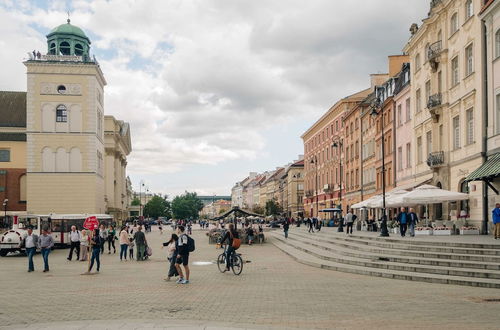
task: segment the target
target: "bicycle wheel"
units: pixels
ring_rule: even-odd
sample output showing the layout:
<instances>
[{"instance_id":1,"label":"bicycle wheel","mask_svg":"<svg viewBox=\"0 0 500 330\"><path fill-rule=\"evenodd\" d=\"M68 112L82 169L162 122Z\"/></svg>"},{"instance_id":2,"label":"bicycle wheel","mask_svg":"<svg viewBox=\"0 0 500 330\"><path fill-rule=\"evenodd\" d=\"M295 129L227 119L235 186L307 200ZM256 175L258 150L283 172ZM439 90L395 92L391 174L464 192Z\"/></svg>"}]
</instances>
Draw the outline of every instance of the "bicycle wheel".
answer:
<instances>
[{"instance_id":1,"label":"bicycle wheel","mask_svg":"<svg viewBox=\"0 0 500 330\"><path fill-rule=\"evenodd\" d=\"M236 275L240 275L243 269L243 261L240 255L234 255L232 261L232 269L234 274Z\"/></svg>"},{"instance_id":2,"label":"bicycle wheel","mask_svg":"<svg viewBox=\"0 0 500 330\"><path fill-rule=\"evenodd\" d=\"M218 255L217 262L218 268L221 273L224 273L226 269L226 260L224 252L223 254Z\"/></svg>"}]
</instances>

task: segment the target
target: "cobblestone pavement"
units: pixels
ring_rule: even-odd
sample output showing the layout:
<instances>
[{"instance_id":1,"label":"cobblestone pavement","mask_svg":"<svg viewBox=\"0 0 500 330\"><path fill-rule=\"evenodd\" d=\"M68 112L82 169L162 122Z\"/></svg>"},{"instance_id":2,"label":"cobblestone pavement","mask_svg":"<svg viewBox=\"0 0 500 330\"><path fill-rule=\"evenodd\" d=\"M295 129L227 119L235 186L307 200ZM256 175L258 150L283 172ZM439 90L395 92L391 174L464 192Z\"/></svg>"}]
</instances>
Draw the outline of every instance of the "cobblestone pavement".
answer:
<instances>
[{"instance_id":1,"label":"cobblestone pavement","mask_svg":"<svg viewBox=\"0 0 500 330\"><path fill-rule=\"evenodd\" d=\"M35 258L36 272L28 274L26 257L14 256L0 258L0 327L16 328L71 329L93 328L126 329L142 328L217 329L226 327L243 328L312 328L400 329L407 328L430 329L498 329L500 324L500 301L500 290L393 280L322 270L297 263L270 243L242 247L240 251L247 262L241 276L219 273L216 264L192 265L191 285L181 285L163 281L167 271L166 251L161 249L161 242L169 236L168 231L161 235L155 231L146 235L153 248L153 256L150 261L140 262L132 261L120 262L118 254L104 255L100 275L82 276L86 266L80 262L66 260L68 250L56 250L50 255L51 273L41 273L42 261L39 253ZM196 249L190 261L214 261L220 251L209 245L204 231L195 231Z\"/></svg>"}]
</instances>

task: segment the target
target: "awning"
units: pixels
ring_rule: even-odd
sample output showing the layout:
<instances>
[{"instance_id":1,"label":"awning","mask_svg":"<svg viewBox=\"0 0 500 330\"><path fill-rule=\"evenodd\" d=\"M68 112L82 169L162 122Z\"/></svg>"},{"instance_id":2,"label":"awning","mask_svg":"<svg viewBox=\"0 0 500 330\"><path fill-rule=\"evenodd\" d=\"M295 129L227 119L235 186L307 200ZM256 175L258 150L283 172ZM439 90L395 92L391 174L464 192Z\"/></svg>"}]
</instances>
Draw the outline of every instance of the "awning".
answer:
<instances>
[{"instance_id":1,"label":"awning","mask_svg":"<svg viewBox=\"0 0 500 330\"><path fill-rule=\"evenodd\" d=\"M494 190L497 195L499 194L498 190L490 183L492 180L500 176L500 153L496 153L488 157L487 161L469 175L465 180L468 181L483 181L493 190Z\"/></svg>"},{"instance_id":2,"label":"awning","mask_svg":"<svg viewBox=\"0 0 500 330\"><path fill-rule=\"evenodd\" d=\"M396 186L393 190L410 190L415 188L424 184L429 184L432 180L432 174L430 178L423 179L409 183L401 185Z\"/></svg>"},{"instance_id":3,"label":"awning","mask_svg":"<svg viewBox=\"0 0 500 330\"><path fill-rule=\"evenodd\" d=\"M325 208L327 209L323 209L318 212L341 212L341 209L337 208Z\"/></svg>"}]
</instances>

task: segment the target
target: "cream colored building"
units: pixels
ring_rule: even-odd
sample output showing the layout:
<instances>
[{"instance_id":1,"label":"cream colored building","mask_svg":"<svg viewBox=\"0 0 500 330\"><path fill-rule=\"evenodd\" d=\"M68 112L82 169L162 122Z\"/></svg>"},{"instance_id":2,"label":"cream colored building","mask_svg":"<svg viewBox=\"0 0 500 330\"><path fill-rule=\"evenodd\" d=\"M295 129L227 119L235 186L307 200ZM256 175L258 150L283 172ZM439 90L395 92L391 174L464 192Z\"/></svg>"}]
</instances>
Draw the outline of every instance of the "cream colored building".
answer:
<instances>
[{"instance_id":1,"label":"cream colored building","mask_svg":"<svg viewBox=\"0 0 500 330\"><path fill-rule=\"evenodd\" d=\"M48 45L48 54L38 59L33 58L24 62L27 69L27 208L28 213L106 213L104 171L104 88L106 82L98 63L90 57L88 52L90 41L82 30L72 24L68 23L58 26L47 35Z\"/></svg>"},{"instance_id":2,"label":"cream colored building","mask_svg":"<svg viewBox=\"0 0 500 330\"><path fill-rule=\"evenodd\" d=\"M482 218L482 184L472 183L468 185L464 178L482 164L481 150L482 102L481 26L481 22L477 15L481 5L481 0L433 0L429 14L420 27L412 26L412 35L404 50L411 58L411 105L415 138L413 144L416 182L431 177L431 184L453 191L470 192L470 202L464 202L437 204L429 210L434 219L454 220L461 212L467 214L471 223L478 225Z\"/></svg>"},{"instance_id":3,"label":"cream colored building","mask_svg":"<svg viewBox=\"0 0 500 330\"><path fill-rule=\"evenodd\" d=\"M115 221L121 222L127 219L127 208L129 203L128 196L126 168L127 164L127 157L130 153L132 148L129 123L124 122L116 119L112 116L105 116L104 123L105 159L105 194L106 212L114 216Z\"/></svg>"}]
</instances>

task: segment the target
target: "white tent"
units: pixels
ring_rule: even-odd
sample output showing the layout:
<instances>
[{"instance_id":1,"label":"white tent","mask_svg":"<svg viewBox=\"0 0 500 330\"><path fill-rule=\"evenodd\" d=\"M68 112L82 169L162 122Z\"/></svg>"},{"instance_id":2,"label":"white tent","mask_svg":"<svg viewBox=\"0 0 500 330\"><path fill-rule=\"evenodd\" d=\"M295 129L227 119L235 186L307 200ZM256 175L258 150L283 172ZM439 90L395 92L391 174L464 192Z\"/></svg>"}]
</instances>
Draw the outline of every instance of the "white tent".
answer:
<instances>
[{"instance_id":1,"label":"white tent","mask_svg":"<svg viewBox=\"0 0 500 330\"><path fill-rule=\"evenodd\" d=\"M451 201L465 200L469 199L469 195L464 193L450 191L438 188L438 187L430 185L423 185L416 188L412 191L400 196L401 203L414 204L433 204L446 202Z\"/></svg>"}]
</instances>

